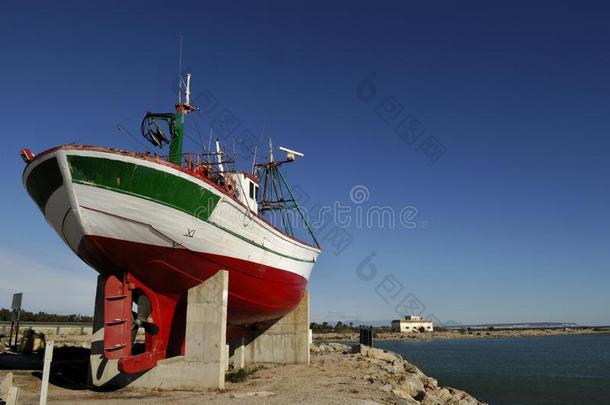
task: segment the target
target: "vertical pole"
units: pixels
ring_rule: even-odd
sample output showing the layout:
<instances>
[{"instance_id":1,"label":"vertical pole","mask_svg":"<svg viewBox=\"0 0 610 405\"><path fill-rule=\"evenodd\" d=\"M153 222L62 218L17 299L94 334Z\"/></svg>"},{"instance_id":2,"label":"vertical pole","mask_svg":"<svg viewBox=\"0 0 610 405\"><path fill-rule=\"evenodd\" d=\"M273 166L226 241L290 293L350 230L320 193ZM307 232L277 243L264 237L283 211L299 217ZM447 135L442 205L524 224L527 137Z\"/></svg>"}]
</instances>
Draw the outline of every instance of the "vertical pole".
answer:
<instances>
[{"instance_id":1,"label":"vertical pole","mask_svg":"<svg viewBox=\"0 0 610 405\"><path fill-rule=\"evenodd\" d=\"M48 341L45 346L44 363L42 381L39 405L46 405L47 401L48 385L50 370L53 354L54 345L54 341Z\"/></svg>"},{"instance_id":2,"label":"vertical pole","mask_svg":"<svg viewBox=\"0 0 610 405\"><path fill-rule=\"evenodd\" d=\"M18 338L20 323L20 310L17 310L17 315L15 335L15 345L17 348L18 342Z\"/></svg>"},{"instance_id":3,"label":"vertical pole","mask_svg":"<svg viewBox=\"0 0 610 405\"><path fill-rule=\"evenodd\" d=\"M14 325L14 320L11 320L11 325L9 337L8 344L10 348L12 345L12 341Z\"/></svg>"}]
</instances>

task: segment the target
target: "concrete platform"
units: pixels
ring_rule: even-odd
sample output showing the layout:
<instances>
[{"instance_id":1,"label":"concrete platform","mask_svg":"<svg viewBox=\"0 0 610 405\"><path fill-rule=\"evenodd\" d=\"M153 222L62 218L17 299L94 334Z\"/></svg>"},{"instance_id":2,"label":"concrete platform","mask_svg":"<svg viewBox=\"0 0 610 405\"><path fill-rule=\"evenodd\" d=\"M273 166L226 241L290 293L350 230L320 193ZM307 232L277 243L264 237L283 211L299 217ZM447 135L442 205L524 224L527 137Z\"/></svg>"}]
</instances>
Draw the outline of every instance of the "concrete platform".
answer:
<instances>
[{"instance_id":1,"label":"concrete platform","mask_svg":"<svg viewBox=\"0 0 610 405\"><path fill-rule=\"evenodd\" d=\"M127 386L138 388L173 390L190 390L223 389L225 385L225 373L229 366L229 352L232 353L231 361L235 370L258 363L295 364L310 364L309 299L307 290L300 304L295 310L278 320L271 321L253 328L240 342L231 342L231 347L226 344L227 334L227 315L229 272L222 270L198 286L191 288L188 293L186 318L185 355L160 360L156 367L143 373L132 375L121 373L118 368L118 360L110 360L104 357L103 345L104 333L104 278L98 278L98 283L90 359L89 382L93 386L106 388Z\"/></svg>"}]
</instances>

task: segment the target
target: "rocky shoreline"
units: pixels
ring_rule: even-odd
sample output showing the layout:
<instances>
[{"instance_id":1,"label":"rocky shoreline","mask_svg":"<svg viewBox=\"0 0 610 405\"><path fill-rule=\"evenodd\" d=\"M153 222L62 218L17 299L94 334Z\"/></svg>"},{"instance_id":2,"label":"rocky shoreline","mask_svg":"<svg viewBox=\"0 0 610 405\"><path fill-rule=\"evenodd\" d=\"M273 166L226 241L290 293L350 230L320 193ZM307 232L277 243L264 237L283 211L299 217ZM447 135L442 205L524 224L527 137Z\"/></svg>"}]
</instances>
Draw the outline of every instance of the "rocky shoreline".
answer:
<instances>
[{"instance_id":1,"label":"rocky shoreline","mask_svg":"<svg viewBox=\"0 0 610 405\"><path fill-rule=\"evenodd\" d=\"M426 376L423 372L396 353L375 348L359 345L352 347L338 343L322 343L318 345L312 345L312 352L316 353L333 352L340 352L346 356L351 356L355 363L354 367L360 369L366 369L366 373L361 377L373 387L394 396L387 402L399 405L474 405L485 404L464 391L455 388L439 386L438 381L432 377Z\"/></svg>"},{"instance_id":2,"label":"rocky shoreline","mask_svg":"<svg viewBox=\"0 0 610 405\"><path fill-rule=\"evenodd\" d=\"M542 336L577 335L592 334L610 334L610 328L561 328L559 329L502 329L492 330L486 329L436 330L432 332L425 332L421 333L417 332L402 333L398 332L375 332L375 340L381 341L394 340L422 340L445 339L469 339L500 338ZM317 342L358 341L358 332L346 332L340 333L330 332L328 333L313 333L313 340Z\"/></svg>"}]
</instances>

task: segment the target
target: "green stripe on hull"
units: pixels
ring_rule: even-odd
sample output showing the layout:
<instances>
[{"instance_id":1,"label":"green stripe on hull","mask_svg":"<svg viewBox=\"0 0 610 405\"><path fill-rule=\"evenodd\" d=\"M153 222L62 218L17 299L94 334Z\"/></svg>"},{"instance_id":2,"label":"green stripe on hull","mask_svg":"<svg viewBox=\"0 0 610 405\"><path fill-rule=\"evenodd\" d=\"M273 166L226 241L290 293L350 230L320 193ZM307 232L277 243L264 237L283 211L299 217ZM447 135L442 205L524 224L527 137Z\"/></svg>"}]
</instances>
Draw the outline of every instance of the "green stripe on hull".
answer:
<instances>
[{"instance_id":1,"label":"green stripe on hull","mask_svg":"<svg viewBox=\"0 0 610 405\"><path fill-rule=\"evenodd\" d=\"M117 160L96 157L69 155L67 158L73 182L90 185L144 198L182 211L203 220L207 221L218 202L220 197L195 183L167 172L136 164Z\"/></svg>"},{"instance_id":2,"label":"green stripe on hull","mask_svg":"<svg viewBox=\"0 0 610 405\"><path fill-rule=\"evenodd\" d=\"M27 191L43 213L47 202L51 195L63 184L63 180L61 174L58 164L57 159L53 157L41 163L32 170L29 175L26 182L26 187Z\"/></svg>"}]
</instances>

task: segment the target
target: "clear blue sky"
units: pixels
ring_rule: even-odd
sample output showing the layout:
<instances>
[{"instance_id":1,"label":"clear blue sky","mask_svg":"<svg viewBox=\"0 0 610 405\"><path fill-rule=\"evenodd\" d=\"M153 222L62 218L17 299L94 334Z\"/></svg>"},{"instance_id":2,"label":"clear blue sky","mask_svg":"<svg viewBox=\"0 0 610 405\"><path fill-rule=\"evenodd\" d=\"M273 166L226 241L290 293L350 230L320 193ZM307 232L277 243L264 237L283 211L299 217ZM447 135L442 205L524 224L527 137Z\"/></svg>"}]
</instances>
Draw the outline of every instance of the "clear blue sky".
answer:
<instances>
[{"instance_id":1,"label":"clear blue sky","mask_svg":"<svg viewBox=\"0 0 610 405\"><path fill-rule=\"evenodd\" d=\"M415 229L347 227L353 242L338 255L327 245L310 282L313 320L395 319L395 301L412 293L426 306L422 314L459 322L564 321L610 325L610 196L609 179L610 11L603 2L513 2L503 5L486 2L378 2L121 2L4 3L0 21L2 145L0 152L1 187L0 212L0 306L8 306L13 291L24 290L24 305L31 310L92 313L95 274L66 248L22 188L19 149L26 146L36 151L71 142L133 149L132 140L115 129L118 121L137 136L141 115L147 110L172 110L179 37L185 35L183 66L193 73L193 93L207 89L248 128L305 153L307 157L287 172L291 181L309 192L312 203L350 202L350 190L357 185L367 186L369 197L362 207L387 206L397 211L406 206L416 206ZM432 134L447 150L433 166L424 153L395 134L395 122L377 112L378 106L389 95L403 106L402 114L418 120L425 130L420 140ZM386 275L393 275L405 288L388 304L374 291ZM370 282L358 276L358 266L372 252L376 275ZM375 98L365 103L357 87L374 71ZM209 120L200 117L198 124L202 133L209 131Z\"/></svg>"}]
</instances>

